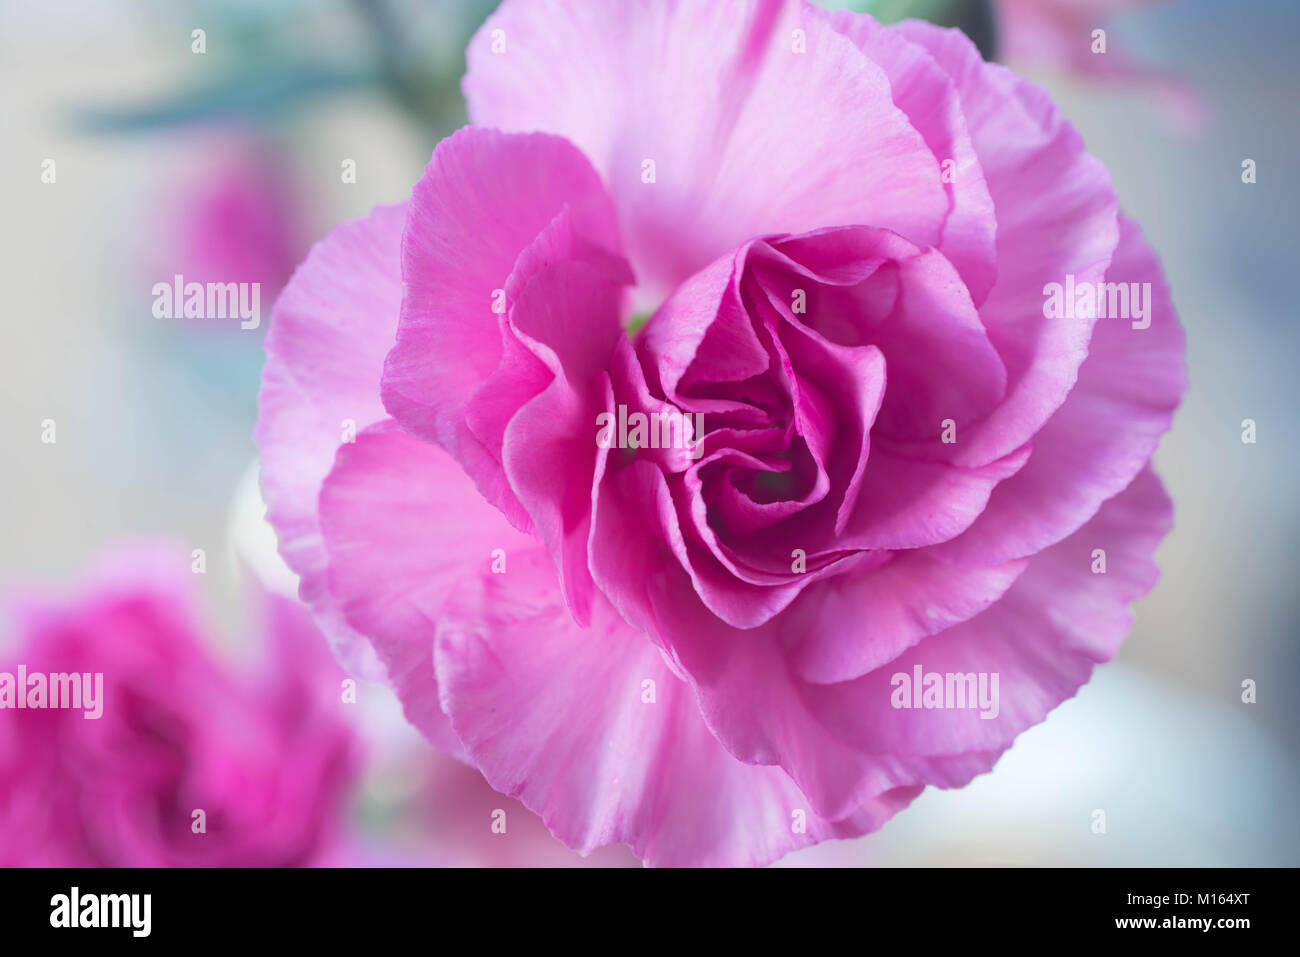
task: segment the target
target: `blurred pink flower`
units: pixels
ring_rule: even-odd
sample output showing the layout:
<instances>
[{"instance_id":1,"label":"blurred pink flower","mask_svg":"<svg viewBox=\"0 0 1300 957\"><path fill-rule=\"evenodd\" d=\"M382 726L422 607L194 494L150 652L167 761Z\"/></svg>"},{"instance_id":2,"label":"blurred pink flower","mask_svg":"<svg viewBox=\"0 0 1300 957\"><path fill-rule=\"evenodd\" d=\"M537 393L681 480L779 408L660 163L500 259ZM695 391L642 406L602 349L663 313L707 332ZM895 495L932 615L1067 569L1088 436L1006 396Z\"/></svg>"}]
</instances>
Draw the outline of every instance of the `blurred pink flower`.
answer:
<instances>
[{"instance_id":1,"label":"blurred pink flower","mask_svg":"<svg viewBox=\"0 0 1300 957\"><path fill-rule=\"evenodd\" d=\"M912 21L893 27L791 0L560 2L547 6L507 0L470 44L465 88L474 125L440 143L410 202L339 227L313 249L275 306L257 431L269 517L308 604L349 663L368 641L413 722L434 745L476 766L495 789L520 799L567 845L583 850L624 842L650 864L765 864L798 847L874 831L927 787L967 784L1113 656L1133 623L1129 604L1155 584L1154 549L1172 524L1171 505L1148 462L1185 389L1182 333L1155 255L1120 209L1108 175L1044 92L981 58L964 34ZM895 682L922 673L1000 679L1001 704L911 709ZM1074 288L1137 287L1135 322L1075 304ZM688 420L667 445L622 435L625 415ZM1071 287L1069 317L1046 305L1050 283Z\"/></svg>"},{"instance_id":2,"label":"blurred pink flower","mask_svg":"<svg viewBox=\"0 0 1300 957\"><path fill-rule=\"evenodd\" d=\"M1163 0L995 0L1000 58L1015 66L1043 65L1062 68L1092 79L1110 82L1154 94L1177 126L1187 131L1197 130L1204 121L1204 101L1186 81L1147 67L1135 60L1107 33L1105 53L1093 53L1093 30L1108 28L1116 16L1167 1Z\"/></svg>"},{"instance_id":3,"label":"blurred pink flower","mask_svg":"<svg viewBox=\"0 0 1300 957\"><path fill-rule=\"evenodd\" d=\"M179 272L188 281L203 283L213 282L262 283L262 301L267 304L287 280L302 250L300 236L301 218L284 171L271 150L250 133L214 133L211 147L186 180L178 184L160 234L167 237L166 245L154 255L167 277Z\"/></svg>"},{"instance_id":4,"label":"blurred pink flower","mask_svg":"<svg viewBox=\"0 0 1300 957\"><path fill-rule=\"evenodd\" d=\"M148 546L110 553L78 594L66 600L28 595L16 602L17 645L8 644L0 672L103 674L102 716L88 719L80 709L0 710L0 866L291 866L330 863L340 851L344 803L358 764L358 744L338 714L341 676L298 604L268 593L259 604L271 661L258 675L237 676L210 655L194 616L189 563L182 551ZM195 833L196 810L204 813L206 833Z\"/></svg>"}]
</instances>

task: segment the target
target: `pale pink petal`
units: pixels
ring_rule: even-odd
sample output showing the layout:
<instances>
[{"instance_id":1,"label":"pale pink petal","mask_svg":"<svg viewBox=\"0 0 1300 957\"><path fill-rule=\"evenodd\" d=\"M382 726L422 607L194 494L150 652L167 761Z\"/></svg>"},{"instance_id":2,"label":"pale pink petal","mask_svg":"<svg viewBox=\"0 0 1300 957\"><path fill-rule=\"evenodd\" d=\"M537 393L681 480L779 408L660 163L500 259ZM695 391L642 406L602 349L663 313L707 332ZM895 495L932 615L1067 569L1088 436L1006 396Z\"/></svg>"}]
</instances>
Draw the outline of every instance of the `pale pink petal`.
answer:
<instances>
[{"instance_id":1,"label":"pale pink petal","mask_svg":"<svg viewBox=\"0 0 1300 957\"><path fill-rule=\"evenodd\" d=\"M1076 533L1029 559L1029 566L1001 600L984 613L917 644L895 660L856 681L824 686L806 700L819 718L836 736L860 748L898 755L955 755L969 750L1004 747L1086 683L1094 666L1113 657L1135 621L1129 604L1149 592L1159 575L1152 553L1172 526L1172 506L1158 479L1148 467L1127 488L1105 503L1093 518ZM917 664L926 672L999 674L999 714L982 719L977 709L916 710L891 707L891 678L898 673L911 674ZM1104 573L1099 570L1097 550L1104 551Z\"/></svg>"},{"instance_id":2,"label":"pale pink petal","mask_svg":"<svg viewBox=\"0 0 1300 957\"><path fill-rule=\"evenodd\" d=\"M831 24L847 36L888 74L893 98L925 140L940 164L941 179L949 196L950 208L937 248L955 265L975 305L983 304L997 277L995 208L966 125L959 96L947 73L921 45L910 41L899 31L883 27L871 16L842 9L831 14Z\"/></svg>"},{"instance_id":3,"label":"pale pink petal","mask_svg":"<svg viewBox=\"0 0 1300 957\"><path fill-rule=\"evenodd\" d=\"M349 627L331 604L324 580L325 561L317 515L319 489L347 432L357 433L386 416L378 393L384 358L395 336L402 294L398 252L407 208L403 205L376 208L368 217L340 225L313 248L276 301L265 343L267 357L259 397L259 417L254 437L261 454L261 485L268 519L277 531L281 555L301 579L300 592L345 665L363 677L381 677L366 642Z\"/></svg>"},{"instance_id":4,"label":"pale pink petal","mask_svg":"<svg viewBox=\"0 0 1300 957\"><path fill-rule=\"evenodd\" d=\"M668 654L695 687L705 721L732 754L746 763L778 764L788 771L819 813L833 818L888 788L918 784L956 787L988 769L1019 732L1038 722L1086 681L1094 664L1111 658L1133 623L1129 603L1152 588L1157 572L1150 554L1171 525L1169 501L1149 470L1109 503L1076 535L1034 558L1001 600L970 620L920 641L894 660L856 681L814 685L797 678L782 648L793 638L780 630L785 620L800 624L794 607L759 630L730 630L686 600L682 579L662 575L648 583L656 616L665 627ZM978 709L919 711L891 707L892 675L911 670L916 663L933 672L1000 672L1000 713L981 719ZM1093 575L1093 548L1107 550L1108 573ZM806 590L799 600L814 601L814 593Z\"/></svg>"},{"instance_id":5,"label":"pale pink petal","mask_svg":"<svg viewBox=\"0 0 1300 957\"><path fill-rule=\"evenodd\" d=\"M408 719L439 748L455 754L460 748L437 704L437 686L432 664L434 628L440 610L455 589L479 576L491 575L496 549L507 568L517 552L537 548L534 540L517 532L478 492L453 459L441 449L398 430L389 419L340 449L338 459L321 492L321 519L329 563L329 587L348 623L368 637L386 667L390 682L402 700Z\"/></svg>"},{"instance_id":6,"label":"pale pink petal","mask_svg":"<svg viewBox=\"0 0 1300 957\"><path fill-rule=\"evenodd\" d=\"M518 799L541 816L554 835L583 853L605 844L626 843L649 865L733 866L766 864L792 850L834 837L848 837L875 830L919 793L919 788L892 788L850 810L837 822L820 817L783 770L738 763L712 737L700 716L689 687L672 673L655 647L623 622L603 601L596 604L591 629L578 630L559 601L552 566L541 552L514 562L509 574L457 592L455 613L445 617L438 631L436 659L443 705L470 758L495 789Z\"/></svg>"},{"instance_id":7,"label":"pale pink petal","mask_svg":"<svg viewBox=\"0 0 1300 957\"><path fill-rule=\"evenodd\" d=\"M1117 202L1107 169L1086 151L1081 138L1044 91L998 65L985 63L971 41L959 31L910 20L896 26L909 39L925 47L949 73L958 90L966 120L996 210L998 278L979 314L1008 371L1008 398L983 422L958 437L959 462L981 465L1026 443L1066 398L1086 353L1094 319L1047 319L1044 314L1044 285L1065 282L1068 273L1078 282L1102 280L1118 240Z\"/></svg>"},{"instance_id":8,"label":"pale pink petal","mask_svg":"<svg viewBox=\"0 0 1300 957\"><path fill-rule=\"evenodd\" d=\"M1150 459L1162 434L1168 429L1187 385L1183 333L1158 261L1133 221L1121 216L1121 241L1106 276L1108 283L1151 283L1145 319L1104 318L1097 322L1077 383L1060 409L1035 436L1032 453L1026 466L995 489L983 514L962 536L938 548L938 554L956 561L988 563L1037 552L1076 530L1109 498L1129 484Z\"/></svg>"},{"instance_id":9,"label":"pale pink petal","mask_svg":"<svg viewBox=\"0 0 1300 957\"><path fill-rule=\"evenodd\" d=\"M464 87L473 123L512 131L543 130L569 138L589 157L616 199L627 254L638 276L642 304L655 306L683 279L753 236L855 222L890 227L925 245L938 242L949 205L934 154L892 99L885 72L831 26L823 9L782 0L734 0L673 4L652 0L594 3L569 0L545 4L507 0L470 41Z\"/></svg>"}]
</instances>

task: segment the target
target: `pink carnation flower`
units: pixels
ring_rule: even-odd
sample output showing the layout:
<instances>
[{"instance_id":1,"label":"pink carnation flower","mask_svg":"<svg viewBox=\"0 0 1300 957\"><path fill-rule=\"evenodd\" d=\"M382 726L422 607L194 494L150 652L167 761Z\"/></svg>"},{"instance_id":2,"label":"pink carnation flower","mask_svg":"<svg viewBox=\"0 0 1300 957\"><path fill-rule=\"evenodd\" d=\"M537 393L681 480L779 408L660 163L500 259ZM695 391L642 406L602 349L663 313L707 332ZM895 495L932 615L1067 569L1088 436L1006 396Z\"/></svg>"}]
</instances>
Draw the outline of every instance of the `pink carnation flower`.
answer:
<instances>
[{"instance_id":1,"label":"pink carnation flower","mask_svg":"<svg viewBox=\"0 0 1300 957\"><path fill-rule=\"evenodd\" d=\"M0 866L291 866L330 863L342 852L342 808L359 759L357 742L338 714L340 678L306 613L290 600L266 594L261 610L273 661L264 674L238 678L211 657L195 624L188 579L192 577L184 552L149 547L118 551L107 557L91 582L71 601L29 596L17 604L17 646L6 646L0 673L28 676L27 702L46 706L19 710L10 701L0 713ZM103 675L94 708L53 708L71 699L34 695L31 675Z\"/></svg>"},{"instance_id":2,"label":"pink carnation flower","mask_svg":"<svg viewBox=\"0 0 1300 957\"><path fill-rule=\"evenodd\" d=\"M471 42L464 86L474 125L441 142L410 201L336 228L301 265L273 312L257 433L270 518L309 605L349 663L369 644L419 730L540 815L555 835L580 851L622 841L651 864L762 864L809 843L874 831L928 786L964 786L1115 654L1133 620L1128 605L1154 585L1153 550L1171 525L1171 505L1147 464L1185 389L1182 334L1155 256L1120 210L1107 173L1043 92L982 59L963 34L912 21L885 29L870 18L782 0L505 3ZM1099 318L1082 298L1067 318L1045 304L1048 284L1091 290L1104 281L1139 284L1145 319ZM982 710L898 689L915 675L983 675L1000 699ZM654 442L636 415L667 423Z\"/></svg>"}]
</instances>

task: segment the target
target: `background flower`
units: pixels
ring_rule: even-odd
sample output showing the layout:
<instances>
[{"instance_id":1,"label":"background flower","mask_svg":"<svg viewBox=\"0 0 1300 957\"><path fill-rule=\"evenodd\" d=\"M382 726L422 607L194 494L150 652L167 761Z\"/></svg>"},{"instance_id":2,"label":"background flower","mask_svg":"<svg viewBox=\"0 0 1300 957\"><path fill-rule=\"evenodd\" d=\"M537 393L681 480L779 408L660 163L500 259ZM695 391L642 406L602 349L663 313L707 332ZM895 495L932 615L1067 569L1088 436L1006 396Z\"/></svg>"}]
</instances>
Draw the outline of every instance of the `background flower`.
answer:
<instances>
[{"instance_id":1,"label":"background flower","mask_svg":"<svg viewBox=\"0 0 1300 957\"><path fill-rule=\"evenodd\" d=\"M264 302L272 303L306 246L298 234L303 218L275 153L253 133L217 136L203 168L191 181L178 187L168 210L168 257L160 275L170 270L196 282L259 282Z\"/></svg>"},{"instance_id":2,"label":"background flower","mask_svg":"<svg viewBox=\"0 0 1300 957\"><path fill-rule=\"evenodd\" d=\"M271 660L257 675L239 676L213 657L195 622L188 579L193 579L182 549L142 547L110 553L73 601L26 597L18 603L17 640L3 669L12 673L20 663L31 673L103 673L102 716L90 720L79 709L5 711L0 726L0 861L9 866L295 866L324 863L339 850L343 807L359 761L357 742L339 715L340 672L321 652L320 638L300 608L282 597L263 595L260 610Z\"/></svg>"}]
</instances>

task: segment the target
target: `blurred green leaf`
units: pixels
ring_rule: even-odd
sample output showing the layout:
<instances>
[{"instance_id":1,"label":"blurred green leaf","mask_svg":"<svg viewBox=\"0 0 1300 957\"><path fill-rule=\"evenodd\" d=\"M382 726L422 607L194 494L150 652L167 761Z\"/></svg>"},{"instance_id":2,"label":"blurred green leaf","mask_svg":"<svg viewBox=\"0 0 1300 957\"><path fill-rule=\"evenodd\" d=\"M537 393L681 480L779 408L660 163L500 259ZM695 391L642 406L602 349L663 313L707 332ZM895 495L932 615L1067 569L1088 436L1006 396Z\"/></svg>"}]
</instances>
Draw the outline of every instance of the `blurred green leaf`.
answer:
<instances>
[{"instance_id":1,"label":"blurred green leaf","mask_svg":"<svg viewBox=\"0 0 1300 957\"><path fill-rule=\"evenodd\" d=\"M374 71L306 63L297 65L271 67L254 71L230 72L214 84L146 105L98 108L74 108L69 111L70 122L80 129L101 133L124 133L141 132L188 123L231 117L267 118L295 108L312 99L343 90L351 90L374 85L380 80Z\"/></svg>"},{"instance_id":2,"label":"blurred green leaf","mask_svg":"<svg viewBox=\"0 0 1300 957\"><path fill-rule=\"evenodd\" d=\"M906 19L922 19L939 25L959 28L974 42L986 60L994 60L996 55L996 19L991 0L853 0L848 7L859 12L869 13L882 23L894 23Z\"/></svg>"}]
</instances>

